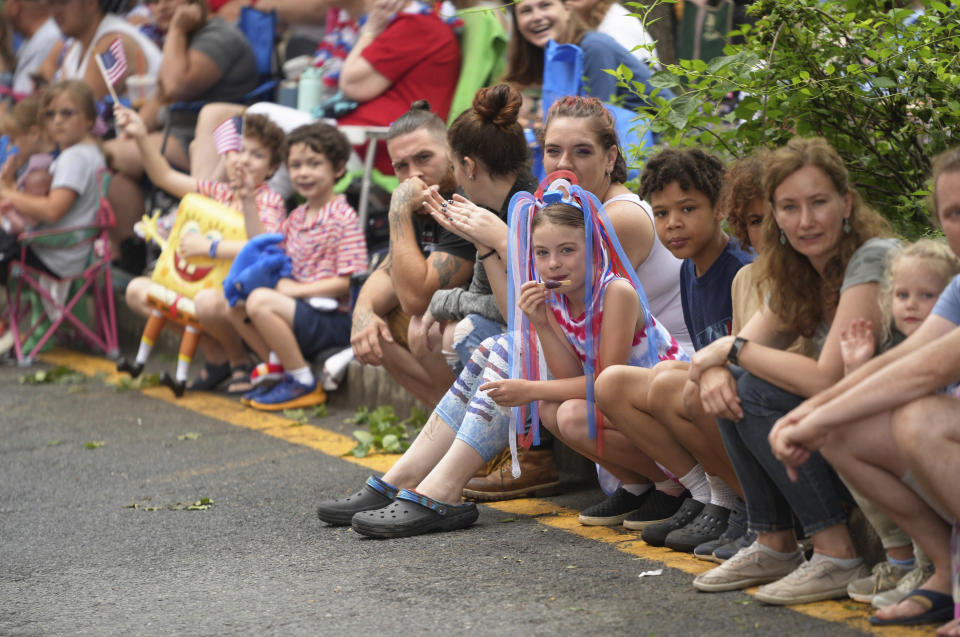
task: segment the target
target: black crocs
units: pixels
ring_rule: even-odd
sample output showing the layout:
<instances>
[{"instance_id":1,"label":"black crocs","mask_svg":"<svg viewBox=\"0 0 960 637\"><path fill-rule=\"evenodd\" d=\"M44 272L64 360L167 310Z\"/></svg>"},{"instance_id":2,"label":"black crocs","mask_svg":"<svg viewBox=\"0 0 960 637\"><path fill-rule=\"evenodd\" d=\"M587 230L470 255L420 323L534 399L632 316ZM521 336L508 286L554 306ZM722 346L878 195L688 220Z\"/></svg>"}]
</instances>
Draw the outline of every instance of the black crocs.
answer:
<instances>
[{"instance_id":1,"label":"black crocs","mask_svg":"<svg viewBox=\"0 0 960 637\"><path fill-rule=\"evenodd\" d=\"M473 524L480 515L475 503L471 502L456 505L440 502L406 489L401 489L393 503L381 509L361 512L353 516L352 525L354 531L369 537L381 539L407 537L423 534L434 531L447 531L465 528Z\"/></svg>"},{"instance_id":2,"label":"black crocs","mask_svg":"<svg viewBox=\"0 0 960 637\"><path fill-rule=\"evenodd\" d=\"M668 520L643 528L641 537L646 544L653 546L664 546L666 538L671 532L683 528L697 517L705 505L698 501L688 497L683 502L678 510Z\"/></svg>"},{"instance_id":3,"label":"black crocs","mask_svg":"<svg viewBox=\"0 0 960 637\"><path fill-rule=\"evenodd\" d=\"M392 503L397 494L397 489L391 485L371 475L360 491L348 497L341 499L335 499L322 502L318 505L317 513L320 520L334 526L348 526L355 513L382 508Z\"/></svg>"},{"instance_id":4,"label":"black crocs","mask_svg":"<svg viewBox=\"0 0 960 637\"><path fill-rule=\"evenodd\" d=\"M731 510L708 502L702 509L698 516L691 522L682 528L670 532L665 538L665 546L676 551L692 553L696 547L702 544L719 538L726 529Z\"/></svg>"}]
</instances>

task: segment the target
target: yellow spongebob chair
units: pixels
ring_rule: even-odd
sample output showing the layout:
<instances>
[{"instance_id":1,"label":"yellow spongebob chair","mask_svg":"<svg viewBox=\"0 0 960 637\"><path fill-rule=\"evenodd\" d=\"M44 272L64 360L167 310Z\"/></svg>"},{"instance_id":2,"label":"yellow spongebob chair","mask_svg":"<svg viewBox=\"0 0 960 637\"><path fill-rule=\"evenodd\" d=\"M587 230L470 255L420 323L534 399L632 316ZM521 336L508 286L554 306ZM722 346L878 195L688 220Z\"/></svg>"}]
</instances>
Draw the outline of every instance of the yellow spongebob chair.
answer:
<instances>
[{"instance_id":1,"label":"yellow spongebob chair","mask_svg":"<svg viewBox=\"0 0 960 637\"><path fill-rule=\"evenodd\" d=\"M184 394L190 365L196 350L202 329L198 321L193 298L202 289L221 289L231 265L231 261L206 257L192 257L188 259L179 254L179 239L192 233L198 233L212 240L223 241L233 240L247 241L244 220L241 212L198 194L191 193L182 198L175 222L167 240L162 240L157 231L157 215L145 217L138 226L145 238L159 244L162 250L153 272L148 290L148 302L153 308L141 338L136 360L132 364L122 358L117 364L118 371L126 372L135 378L141 373L155 342L168 319L184 326L184 336L180 344L175 378L164 372L161 377L161 383L169 387L178 398Z\"/></svg>"}]
</instances>

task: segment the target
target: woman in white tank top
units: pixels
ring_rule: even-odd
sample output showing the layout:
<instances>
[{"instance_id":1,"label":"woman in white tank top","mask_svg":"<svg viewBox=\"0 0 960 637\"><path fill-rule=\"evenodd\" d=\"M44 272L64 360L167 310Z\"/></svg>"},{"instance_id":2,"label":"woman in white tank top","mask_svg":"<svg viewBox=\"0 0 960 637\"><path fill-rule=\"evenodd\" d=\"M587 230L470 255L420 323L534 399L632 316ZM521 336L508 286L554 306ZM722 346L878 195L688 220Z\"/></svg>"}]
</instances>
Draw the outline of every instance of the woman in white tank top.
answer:
<instances>
[{"instance_id":1,"label":"woman in white tank top","mask_svg":"<svg viewBox=\"0 0 960 637\"><path fill-rule=\"evenodd\" d=\"M673 256L658 239L654 226L651 208L623 185L627 177L626 163L620 152L612 118L599 102L583 97L565 97L555 103L547 120L545 130L543 164L547 174L557 170L570 170L577 176L579 185L602 200L621 243L637 273L646 293L653 314L669 331L690 356L694 351L683 317L680 293L680 260Z\"/></svg>"}]
</instances>

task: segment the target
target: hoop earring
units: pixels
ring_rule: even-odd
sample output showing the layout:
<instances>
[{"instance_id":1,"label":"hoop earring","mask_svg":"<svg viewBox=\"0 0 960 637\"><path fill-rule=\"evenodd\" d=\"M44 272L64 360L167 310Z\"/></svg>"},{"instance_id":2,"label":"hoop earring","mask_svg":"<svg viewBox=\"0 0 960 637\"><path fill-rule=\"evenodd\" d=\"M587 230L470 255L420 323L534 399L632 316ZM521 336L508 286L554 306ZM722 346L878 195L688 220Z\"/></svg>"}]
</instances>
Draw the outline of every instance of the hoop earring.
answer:
<instances>
[{"instance_id":1,"label":"hoop earring","mask_svg":"<svg viewBox=\"0 0 960 637\"><path fill-rule=\"evenodd\" d=\"M781 245L786 245L787 241L784 231L781 228L780 232L780 236L779 240Z\"/></svg>"},{"instance_id":2,"label":"hoop earring","mask_svg":"<svg viewBox=\"0 0 960 637\"><path fill-rule=\"evenodd\" d=\"M849 217L844 219L844 222L842 228L844 234L848 234L851 232L852 228L850 222Z\"/></svg>"}]
</instances>

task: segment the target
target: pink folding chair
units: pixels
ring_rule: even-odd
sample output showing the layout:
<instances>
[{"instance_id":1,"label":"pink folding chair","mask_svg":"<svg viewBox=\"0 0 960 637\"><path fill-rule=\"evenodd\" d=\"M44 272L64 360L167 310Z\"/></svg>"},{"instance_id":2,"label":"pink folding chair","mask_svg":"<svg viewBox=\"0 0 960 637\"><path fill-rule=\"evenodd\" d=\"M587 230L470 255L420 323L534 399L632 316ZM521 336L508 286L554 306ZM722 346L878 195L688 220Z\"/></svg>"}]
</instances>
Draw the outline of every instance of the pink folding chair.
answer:
<instances>
[{"instance_id":1,"label":"pink folding chair","mask_svg":"<svg viewBox=\"0 0 960 637\"><path fill-rule=\"evenodd\" d=\"M108 230L116 225L114 213L105 195L111 176L107 170L101 169L97 175L100 197L99 205L93 224L51 230L25 231L18 238L21 248L20 258L10 263L7 286L10 319L9 325L12 332L17 360L22 367L30 365L44 346L63 325L69 325L79 337L111 358L119 357L116 316L112 285L111 254ZM79 275L56 278L29 265L26 261L27 247L33 245L64 247L83 244L90 245L90 257L86 268ZM89 291L92 301L93 315L91 327L73 313ZM44 327L39 339L26 351L23 344ZM63 295L50 290L67 290Z\"/></svg>"}]
</instances>

